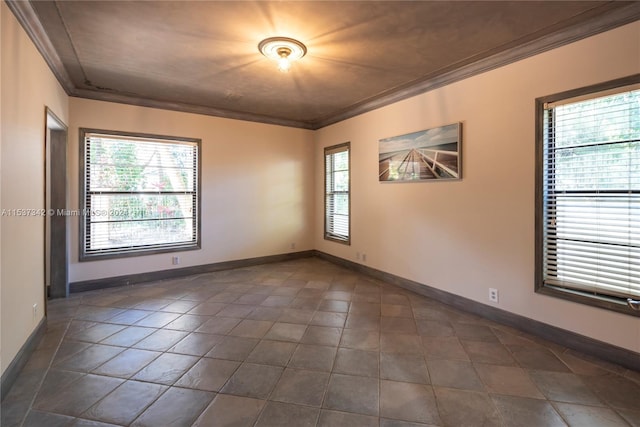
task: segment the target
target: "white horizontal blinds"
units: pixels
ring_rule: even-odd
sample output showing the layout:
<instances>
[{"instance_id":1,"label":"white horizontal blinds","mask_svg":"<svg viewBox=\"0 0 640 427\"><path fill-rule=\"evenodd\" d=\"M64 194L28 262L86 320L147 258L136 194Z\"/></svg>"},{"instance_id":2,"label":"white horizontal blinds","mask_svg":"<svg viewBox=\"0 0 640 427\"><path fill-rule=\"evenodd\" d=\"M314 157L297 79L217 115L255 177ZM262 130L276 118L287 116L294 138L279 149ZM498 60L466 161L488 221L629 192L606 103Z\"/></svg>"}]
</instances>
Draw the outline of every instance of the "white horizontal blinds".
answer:
<instances>
[{"instance_id":1,"label":"white horizontal blinds","mask_svg":"<svg viewBox=\"0 0 640 427\"><path fill-rule=\"evenodd\" d=\"M86 133L85 138L85 204L84 209L85 239L84 243L85 255L102 254L159 248L191 246L197 243L197 219L198 145L194 142L153 139L93 133Z\"/></svg>"},{"instance_id":2,"label":"white horizontal blinds","mask_svg":"<svg viewBox=\"0 0 640 427\"><path fill-rule=\"evenodd\" d=\"M545 194L544 201L544 276L545 284L614 297L640 297L640 89L627 87L614 94L595 94L591 99L546 106L544 121L545 134L544 163Z\"/></svg>"},{"instance_id":3,"label":"white horizontal blinds","mask_svg":"<svg viewBox=\"0 0 640 427\"><path fill-rule=\"evenodd\" d=\"M349 178L349 145L343 145L326 149L325 154L325 236L331 238L339 240L348 241L350 232L350 224L349 215L350 211Z\"/></svg>"}]
</instances>

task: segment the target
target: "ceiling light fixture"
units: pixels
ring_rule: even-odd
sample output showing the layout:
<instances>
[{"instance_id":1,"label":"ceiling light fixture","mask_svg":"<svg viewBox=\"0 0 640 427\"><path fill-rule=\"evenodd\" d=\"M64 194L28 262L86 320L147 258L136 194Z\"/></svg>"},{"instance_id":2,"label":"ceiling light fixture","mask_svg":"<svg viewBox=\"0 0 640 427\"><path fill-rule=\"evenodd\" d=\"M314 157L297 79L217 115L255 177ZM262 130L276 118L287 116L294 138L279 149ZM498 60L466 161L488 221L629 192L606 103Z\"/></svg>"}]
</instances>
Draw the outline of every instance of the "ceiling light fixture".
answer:
<instances>
[{"instance_id":1,"label":"ceiling light fixture","mask_svg":"<svg viewBox=\"0 0 640 427\"><path fill-rule=\"evenodd\" d=\"M299 59L306 55L307 49L305 45L297 40L285 37L272 37L263 40L259 43L258 48L262 54L266 57L277 61L279 70L283 72L287 72L291 66L291 62Z\"/></svg>"}]
</instances>

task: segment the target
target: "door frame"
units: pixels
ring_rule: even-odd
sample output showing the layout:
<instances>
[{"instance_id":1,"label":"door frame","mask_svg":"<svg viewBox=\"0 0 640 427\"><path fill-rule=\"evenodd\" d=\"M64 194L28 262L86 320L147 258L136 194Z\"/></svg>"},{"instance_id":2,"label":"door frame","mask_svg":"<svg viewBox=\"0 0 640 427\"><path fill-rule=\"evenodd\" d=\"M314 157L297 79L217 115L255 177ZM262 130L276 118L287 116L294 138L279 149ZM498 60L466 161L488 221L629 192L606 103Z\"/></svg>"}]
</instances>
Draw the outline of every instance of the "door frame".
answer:
<instances>
[{"instance_id":1,"label":"door frame","mask_svg":"<svg viewBox=\"0 0 640 427\"><path fill-rule=\"evenodd\" d=\"M46 133L45 138L45 207L46 211L45 220L45 252L44 256L45 272L45 299L64 298L69 295L68 264L68 216L66 215L68 194L67 185L67 160L68 126L54 114L51 109L45 106Z\"/></svg>"}]
</instances>

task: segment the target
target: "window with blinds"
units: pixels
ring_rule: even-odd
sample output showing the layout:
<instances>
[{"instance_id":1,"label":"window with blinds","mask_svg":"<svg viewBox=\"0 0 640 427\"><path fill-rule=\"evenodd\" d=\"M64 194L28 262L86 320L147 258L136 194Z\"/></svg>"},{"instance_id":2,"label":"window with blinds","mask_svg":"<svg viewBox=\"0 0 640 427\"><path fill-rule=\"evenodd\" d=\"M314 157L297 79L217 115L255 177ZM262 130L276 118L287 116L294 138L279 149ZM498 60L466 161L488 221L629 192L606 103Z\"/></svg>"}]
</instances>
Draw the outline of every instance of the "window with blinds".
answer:
<instances>
[{"instance_id":1,"label":"window with blinds","mask_svg":"<svg viewBox=\"0 0 640 427\"><path fill-rule=\"evenodd\" d=\"M339 145L325 148L324 152L325 156L325 239L331 240L347 244L350 244L350 144L346 143Z\"/></svg>"},{"instance_id":2,"label":"window with blinds","mask_svg":"<svg viewBox=\"0 0 640 427\"><path fill-rule=\"evenodd\" d=\"M200 140L133 134L85 129L80 129L81 147L81 260L100 258L173 251L199 248L199 160Z\"/></svg>"},{"instance_id":3,"label":"window with blinds","mask_svg":"<svg viewBox=\"0 0 640 427\"><path fill-rule=\"evenodd\" d=\"M555 96L548 100L538 100L540 130L538 134L538 212L537 229L538 247L537 290L549 290L564 297L624 312L633 312L626 302L627 298L640 299L640 84L612 87L613 81L595 93L594 88L570 93L570 97Z\"/></svg>"}]
</instances>

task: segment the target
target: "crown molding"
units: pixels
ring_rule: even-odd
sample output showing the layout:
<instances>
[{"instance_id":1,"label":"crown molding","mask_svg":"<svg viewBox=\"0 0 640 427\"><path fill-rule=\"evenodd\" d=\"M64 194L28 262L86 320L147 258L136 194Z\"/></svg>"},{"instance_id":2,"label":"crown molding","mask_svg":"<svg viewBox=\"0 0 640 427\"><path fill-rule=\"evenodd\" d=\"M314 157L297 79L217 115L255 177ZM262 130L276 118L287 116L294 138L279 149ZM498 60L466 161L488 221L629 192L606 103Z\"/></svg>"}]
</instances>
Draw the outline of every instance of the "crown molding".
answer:
<instances>
[{"instance_id":1,"label":"crown molding","mask_svg":"<svg viewBox=\"0 0 640 427\"><path fill-rule=\"evenodd\" d=\"M241 112L199 105L158 100L124 94L105 92L94 90L82 89L75 86L60 57L54 47L30 1L26 0L5 0L9 8L34 44L65 91L69 96L81 98L139 106L199 114L231 119L306 129L314 129L313 125L308 122Z\"/></svg>"},{"instance_id":2,"label":"crown molding","mask_svg":"<svg viewBox=\"0 0 640 427\"><path fill-rule=\"evenodd\" d=\"M22 0L5 0L7 5L30 38L67 94L70 95L74 92L75 86L65 68L61 59L56 51L30 2Z\"/></svg>"},{"instance_id":3,"label":"crown molding","mask_svg":"<svg viewBox=\"0 0 640 427\"><path fill-rule=\"evenodd\" d=\"M117 103L182 112L212 116L222 118L246 121L312 130L315 130L312 124L307 122L292 120L235 111L199 105L151 99L123 94L110 92L105 92L83 89L74 89L70 96L75 97Z\"/></svg>"},{"instance_id":4,"label":"crown molding","mask_svg":"<svg viewBox=\"0 0 640 427\"><path fill-rule=\"evenodd\" d=\"M536 39L459 67L453 70L439 74L431 75L402 87L393 89L368 100L348 108L343 111L312 123L314 129L319 129L359 115L394 103L474 76L568 44L636 21L640 19L640 1L632 4L622 7L594 16L587 22L582 22L548 34Z\"/></svg>"},{"instance_id":5,"label":"crown molding","mask_svg":"<svg viewBox=\"0 0 640 427\"><path fill-rule=\"evenodd\" d=\"M312 121L301 121L216 108L207 106L151 99L132 95L76 88L70 77L30 2L25 0L5 0L8 6L29 36L68 95L74 97L206 115L224 118L313 130L317 130L350 118L447 85L582 39L636 21L640 19L640 2L636 2L609 10L609 5L593 9L591 19L558 30L498 53L468 63L451 70L434 73L419 80L390 90L362 102L353 105L335 114Z\"/></svg>"}]
</instances>

